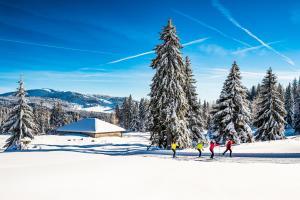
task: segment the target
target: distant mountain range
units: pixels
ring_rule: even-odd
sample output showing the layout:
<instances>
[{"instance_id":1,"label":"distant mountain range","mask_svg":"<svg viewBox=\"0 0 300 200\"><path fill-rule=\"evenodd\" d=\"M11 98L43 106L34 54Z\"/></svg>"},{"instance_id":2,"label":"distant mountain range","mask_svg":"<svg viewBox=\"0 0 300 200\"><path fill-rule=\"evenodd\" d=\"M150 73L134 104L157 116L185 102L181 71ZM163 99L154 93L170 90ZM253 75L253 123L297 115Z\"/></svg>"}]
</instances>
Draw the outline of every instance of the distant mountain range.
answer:
<instances>
[{"instance_id":1,"label":"distant mountain range","mask_svg":"<svg viewBox=\"0 0 300 200\"><path fill-rule=\"evenodd\" d=\"M66 91L58 91L51 89L33 89L26 91L29 98L29 103L37 103L42 100L48 105L52 104L56 101L60 101L65 108L76 110L81 110L99 112L111 112L117 105L121 105L124 101L124 97L113 97L106 95L99 95L93 94L89 95L76 92ZM15 92L10 92L6 93L0 94L0 102L8 103L14 100Z\"/></svg>"}]
</instances>

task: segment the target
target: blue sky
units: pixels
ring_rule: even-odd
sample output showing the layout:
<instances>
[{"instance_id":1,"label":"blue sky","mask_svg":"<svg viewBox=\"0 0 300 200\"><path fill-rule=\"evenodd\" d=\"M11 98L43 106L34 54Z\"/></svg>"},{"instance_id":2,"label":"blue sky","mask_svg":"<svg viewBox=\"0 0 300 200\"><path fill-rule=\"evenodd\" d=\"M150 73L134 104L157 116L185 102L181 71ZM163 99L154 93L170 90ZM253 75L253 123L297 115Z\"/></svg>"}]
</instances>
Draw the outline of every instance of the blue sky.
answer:
<instances>
[{"instance_id":1,"label":"blue sky","mask_svg":"<svg viewBox=\"0 0 300 200\"><path fill-rule=\"evenodd\" d=\"M15 90L19 75L23 74L27 88L49 88L82 92L122 96L133 94L134 98L146 97L150 89L149 85L154 72L149 66L155 55L149 54L118 62L112 62L121 59L151 51L159 42L159 33L169 18L173 20L182 43L198 41L183 48L183 54L190 56L197 81L198 94L201 99L213 100L217 98L232 62L236 60L242 71L244 85L248 87L261 81L267 68L271 66L281 82L285 85L295 77L300 77L300 2L296 0L275 1L267 0L251 0L246 1L232 0L180 0L141 1L133 0L80 1L76 0L0 0L0 93Z\"/></svg>"}]
</instances>

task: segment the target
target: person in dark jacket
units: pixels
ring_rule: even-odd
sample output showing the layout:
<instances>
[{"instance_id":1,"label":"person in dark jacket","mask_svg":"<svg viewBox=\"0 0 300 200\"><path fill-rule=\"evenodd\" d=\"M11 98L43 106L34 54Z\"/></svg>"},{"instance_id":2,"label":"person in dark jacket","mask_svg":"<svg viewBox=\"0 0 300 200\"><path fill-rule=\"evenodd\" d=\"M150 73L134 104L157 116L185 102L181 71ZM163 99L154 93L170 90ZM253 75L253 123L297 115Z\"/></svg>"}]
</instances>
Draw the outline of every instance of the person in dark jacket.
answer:
<instances>
[{"instance_id":1,"label":"person in dark jacket","mask_svg":"<svg viewBox=\"0 0 300 200\"><path fill-rule=\"evenodd\" d=\"M218 142L217 144L213 139L210 143L210 148L209 149L211 153L211 154L210 158L213 159L214 157L214 148L217 146L219 146Z\"/></svg>"},{"instance_id":2,"label":"person in dark jacket","mask_svg":"<svg viewBox=\"0 0 300 200\"><path fill-rule=\"evenodd\" d=\"M232 145L235 144L234 140L230 139L229 139L226 144L226 149L223 153L223 157L225 155L228 150L230 153L230 157L232 157Z\"/></svg>"}]
</instances>

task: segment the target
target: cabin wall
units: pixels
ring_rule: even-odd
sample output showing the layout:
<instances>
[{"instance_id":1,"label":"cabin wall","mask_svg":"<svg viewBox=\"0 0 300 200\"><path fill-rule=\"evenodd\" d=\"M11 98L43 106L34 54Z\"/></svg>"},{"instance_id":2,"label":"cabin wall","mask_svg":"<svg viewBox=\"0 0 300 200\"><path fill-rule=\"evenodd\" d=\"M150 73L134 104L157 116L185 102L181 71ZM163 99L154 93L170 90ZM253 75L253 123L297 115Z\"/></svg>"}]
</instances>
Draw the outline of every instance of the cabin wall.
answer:
<instances>
[{"instance_id":1,"label":"cabin wall","mask_svg":"<svg viewBox=\"0 0 300 200\"><path fill-rule=\"evenodd\" d=\"M95 133L94 136L91 137L99 138L97 137L102 137L113 136L122 137L122 133L120 132L108 132L104 133Z\"/></svg>"},{"instance_id":2,"label":"cabin wall","mask_svg":"<svg viewBox=\"0 0 300 200\"><path fill-rule=\"evenodd\" d=\"M96 138L101 137L114 137L112 136L122 137L122 133L120 132L114 132L98 133L94 133L78 132L71 132L61 131L57 131L57 133L61 135L68 134L81 134Z\"/></svg>"}]
</instances>

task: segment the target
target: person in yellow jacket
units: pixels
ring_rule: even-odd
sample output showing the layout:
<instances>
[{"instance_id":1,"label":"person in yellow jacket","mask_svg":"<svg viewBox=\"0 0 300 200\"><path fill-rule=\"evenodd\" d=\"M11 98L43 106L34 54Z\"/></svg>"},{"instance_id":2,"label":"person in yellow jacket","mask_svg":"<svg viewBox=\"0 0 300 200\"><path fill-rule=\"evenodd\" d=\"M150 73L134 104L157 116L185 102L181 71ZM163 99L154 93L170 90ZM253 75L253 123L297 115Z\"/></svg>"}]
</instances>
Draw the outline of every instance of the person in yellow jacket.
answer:
<instances>
[{"instance_id":1,"label":"person in yellow jacket","mask_svg":"<svg viewBox=\"0 0 300 200\"><path fill-rule=\"evenodd\" d=\"M176 143L172 143L171 145L171 149L173 152L173 158L177 157L176 156L176 150L178 146Z\"/></svg>"},{"instance_id":2,"label":"person in yellow jacket","mask_svg":"<svg viewBox=\"0 0 300 200\"><path fill-rule=\"evenodd\" d=\"M199 157L201 157L204 145L204 143L203 142L199 142L196 146L196 148L199 152Z\"/></svg>"}]
</instances>

